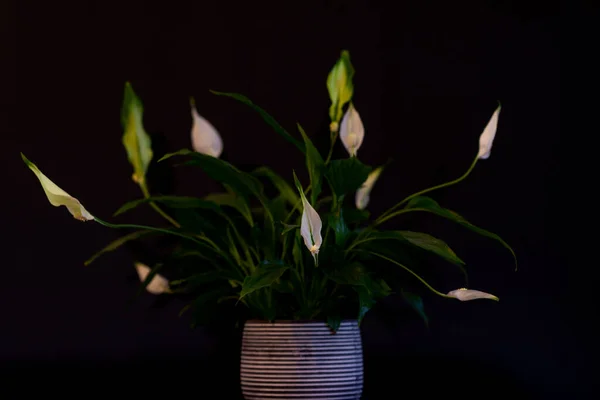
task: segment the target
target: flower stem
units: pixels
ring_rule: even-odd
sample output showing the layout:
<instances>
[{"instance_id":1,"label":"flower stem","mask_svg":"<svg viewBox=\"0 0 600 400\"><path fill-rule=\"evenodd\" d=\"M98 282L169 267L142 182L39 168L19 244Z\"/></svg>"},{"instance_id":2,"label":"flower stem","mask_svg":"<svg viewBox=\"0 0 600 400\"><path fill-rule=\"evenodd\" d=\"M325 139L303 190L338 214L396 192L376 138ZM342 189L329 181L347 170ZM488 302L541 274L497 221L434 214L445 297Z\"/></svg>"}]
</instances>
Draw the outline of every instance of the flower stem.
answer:
<instances>
[{"instance_id":1,"label":"flower stem","mask_svg":"<svg viewBox=\"0 0 600 400\"><path fill-rule=\"evenodd\" d=\"M152 208L156 211L164 218L177 228L181 228L181 225L162 210L155 202L152 201L148 204L150 204ZM151 197L145 181L141 183L140 182L140 187L146 199Z\"/></svg>"},{"instance_id":2,"label":"flower stem","mask_svg":"<svg viewBox=\"0 0 600 400\"><path fill-rule=\"evenodd\" d=\"M325 165L328 165L331 159L334 147L335 144L338 136L338 132L336 131L330 131L330 135L331 139L330 148L328 154L328 155L325 161Z\"/></svg>"},{"instance_id":3,"label":"flower stem","mask_svg":"<svg viewBox=\"0 0 600 400\"><path fill-rule=\"evenodd\" d=\"M388 217L388 215L401 206L409 201L414 198L435 190L450 186L458 183L465 179L471 172L474 168L478 160L477 156L473 161L469 168L463 175L456 179L451 181L428 188L415 193L407 197L389 209L384 212L381 216L377 218L376 223L377 225L392 217Z\"/></svg>"},{"instance_id":4,"label":"flower stem","mask_svg":"<svg viewBox=\"0 0 600 400\"><path fill-rule=\"evenodd\" d=\"M378 253L370 251L366 251L370 254L376 256L394 264L402 268L408 272L416 278L428 288L429 290L438 295L445 298L455 298L444 294L436 290L417 274L409 268L398 262L392 259Z\"/></svg>"}]
</instances>

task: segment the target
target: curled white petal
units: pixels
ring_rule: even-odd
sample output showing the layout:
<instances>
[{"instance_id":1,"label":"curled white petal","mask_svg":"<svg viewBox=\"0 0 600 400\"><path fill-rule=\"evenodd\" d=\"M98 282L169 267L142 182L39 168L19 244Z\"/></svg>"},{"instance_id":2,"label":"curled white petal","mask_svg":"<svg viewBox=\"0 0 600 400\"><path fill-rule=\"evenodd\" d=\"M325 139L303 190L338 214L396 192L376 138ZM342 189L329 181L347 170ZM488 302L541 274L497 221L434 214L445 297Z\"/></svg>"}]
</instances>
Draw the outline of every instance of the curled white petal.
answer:
<instances>
[{"instance_id":1,"label":"curled white petal","mask_svg":"<svg viewBox=\"0 0 600 400\"><path fill-rule=\"evenodd\" d=\"M480 136L479 141L479 148L478 159L487 159L490 155L494 139L496 134L499 116L501 109L501 105L499 105L488 122L484 130Z\"/></svg>"},{"instance_id":2,"label":"curled white petal","mask_svg":"<svg viewBox=\"0 0 600 400\"><path fill-rule=\"evenodd\" d=\"M191 132L192 147L197 152L219 158L223 150L223 142L221 137L215 127L198 113L192 100L191 111L193 119L193 124Z\"/></svg>"},{"instance_id":3,"label":"curled white petal","mask_svg":"<svg viewBox=\"0 0 600 400\"><path fill-rule=\"evenodd\" d=\"M343 144L350 156L356 156L358 150L361 146L363 141L365 132L363 124L359 114L351 103L342 119L340 127L340 138Z\"/></svg>"},{"instance_id":4,"label":"curled white petal","mask_svg":"<svg viewBox=\"0 0 600 400\"><path fill-rule=\"evenodd\" d=\"M153 278L150 282L146 287L147 291L152 294L157 295L165 293L171 293L169 282L166 278L159 274L155 274ZM149 267L144 264L137 262L139 263L135 263L135 267L141 282L143 282L148 276L151 270Z\"/></svg>"},{"instance_id":5,"label":"curled white petal","mask_svg":"<svg viewBox=\"0 0 600 400\"><path fill-rule=\"evenodd\" d=\"M380 167L371 172L366 180L356 193L355 198L355 202L357 209L362 210L366 208L370 200L370 193L373 187L380 175L383 169L384 168Z\"/></svg>"},{"instance_id":6,"label":"curled white petal","mask_svg":"<svg viewBox=\"0 0 600 400\"><path fill-rule=\"evenodd\" d=\"M498 301L499 299L498 297L488 293L476 290L472 290L464 288L451 291L446 295L456 298L461 301L468 301L478 299L490 299Z\"/></svg>"},{"instance_id":7,"label":"curled white petal","mask_svg":"<svg viewBox=\"0 0 600 400\"><path fill-rule=\"evenodd\" d=\"M309 250L317 264L317 256L322 243L322 238L321 234L322 224L321 218L314 208L310 204L304 195L302 195L303 211L301 222L300 232L306 246Z\"/></svg>"},{"instance_id":8,"label":"curled white petal","mask_svg":"<svg viewBox=\"0 0 600 400\"><path fill-rule=\"evenodd\" d=\"M26 164L34 173L40 182L45 193L50 203L56 207L61 206L65 206L72 215L75 218L81 221L93 220L94 218L83 206L77 199L67 193L48 178L38 169L36 165L31 162L21 153L22 158Z\"/></svg>"}]
</instances>

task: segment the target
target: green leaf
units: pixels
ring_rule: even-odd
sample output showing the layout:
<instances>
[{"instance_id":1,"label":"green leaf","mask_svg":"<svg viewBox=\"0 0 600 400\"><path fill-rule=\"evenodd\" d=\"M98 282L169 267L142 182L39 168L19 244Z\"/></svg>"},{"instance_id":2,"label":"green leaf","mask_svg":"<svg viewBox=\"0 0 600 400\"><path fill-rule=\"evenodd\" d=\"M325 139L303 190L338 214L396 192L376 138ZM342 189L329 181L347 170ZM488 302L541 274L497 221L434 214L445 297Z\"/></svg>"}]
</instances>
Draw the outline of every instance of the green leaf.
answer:
<instances>
[{"instance_id":1,"label":"green leaf","mask_svg":"<svg viewBox=\"0 0 600 400\"><path fill-rule=\"evenodd\" d=\"M381 231L377 232L371 232L365 240L397 240L405 242L422 249L433 253L452 263L460 266L465 264L445 242L430 235L425 233L408 231Z\"/></svg>"},{"instance_id":2,"label":"green leaf","mask_svg":"<svg viewBox=\"0 0 600 400\"><path fill-rule=\"evenodd\" d=\"M339 328L341 324L341 317L338 315L327 316L327 324L331 330L335 333Z\"/></svg>"},{"instance_id":3,"label":"green leaf","mask_svg":"<svg viewBox=\"0 0 600 400\"><path fill-rule=\"evenodd\" d=\"M254 175L263 176L269 178L277 189L282 197L287 201L290 205L295 206L300 200L299 196L289 183L283 179L283 178L267 167L259 167L251 173Z\"/></svg>"},{"instance_id":4,"label":"green leaf","mask_svg":"<svg viewBox=\"0 0 600 400\"><path fill-rule=\"evenodd\" d=\"M294 292L294 287L291 281L289 280L282 280L278 282L277 282L272 285L273 290L274 290L280 293L287 294L293 294Z\"/></svg>"},{"instance_id":5,"label":"green leaf","mask_svg":"<svg viewBox=\"0 0 600 400\"><path fill-rule=\"evenodd\" d=\"M139 184L145 184L145 176L149 165L153 157L150 137L145 131L143 125L143 107L141 101L136 95L130 83L126 81L121 116L122 125L124 130L122 141L125 148L130 162L134 169L132 179Z\"/></svg>"},{"instance_id":6,"label":"green leaf","mask_svg":"<svg viewBox=\"0 0 600 400\"><path fill-rule=\"evenodd\" d=\"M364 222L368 220L370 216L370 212L367 210L361 210L354 208L344 207L344 218L347 224L358 224Z\"/></svg>"},{"instance_id":7,"label":"green leaf","mask_svg":"<svg viewBox=\"0 0 600 400\"><path fill-rule=\"evenodd\" d=\"M367 179L373 168L360 162L356 157L354 157L344 159L331 161L325 174L332 187L334 192L338 197L355 192L360 188Z\"/></svg>"},{"instance_id":8,"label":"green leaf","mask_svg":"<svg viewBox=\"0 0 600 400\"><path fill-rule=\"evenodd\" d=\"M274 263L265 261L261 264L258 267L251 275L245 278L239 298L241 299L251 293L262 288L271 286L274 282L278 280L289 267L280 262Z\"/></svg>"},{"instance_id":9,"label":"green leaf","mask_svg":"<svg viewBox=\"0 0 600 400\"><path fill-rule=\"evenodd\" d=\"M361 286L356 286L358 287L354 287L355 291L358 293L359 299L358 323L360 324L366 314L376 303L372 296L366 288Z\"/></svg>"},{"instance_id":10,"label":"green leaf","mask_svg":"<svg viewBox=\"0 0 600 400\"><path fill-rule=\"evenodd\" d=\"M299 225L292 225L281 222L280 222L283 227L283 229L281 235L284 235L289 232L300 227Z\"/></svg>"},{"instance_id":11,"label":"green leaf","mask_svg":"<svg viewBox=\"0 0 600 400\"><path fill-rule=\"evenodd\" d=\"M324 160L299 123L298 128L304 140L306 151L306 164L310 179L311 185L311 204L315 204L321 191L322 183L322 177L324 170Z\"/></svg>"},{"instance_id":12,"label":"green leaf","mask_svg":"<svg viewBox=\"0 0 600 400\"><path fill-rule=\"evenodd\" d=\"M430 212L453 221L468 229L472 230L480 235L494 239L501 243L506 248L511 252L515 262L515 269L517 269L517 259L514 251L501 237L493 233L473 225L464 218L455 212L441 207L436 201L426 196L421 196L413 198L406 206L405 209L411 209L417 211L423 211Z\"/></svg>"},{"instance_id":13,"label":"green leaf","mask_svg":"<svg viewBox=\"0 0 600 400\"><path fill-rule=\"evenodd\" d=\"M156 233L156 232L148 230L139 230L121 237L115 240L109 244L86 261L84 263L85 267L89 265L99 257L105 253L113 251L117 249L126 243L130 241L135 240L141 237L149 234Z\"/></svg>"},{"instance_id":14,"label":"green leaf","mask_svg":"<svg viewBox=\"0 0 600 400\"><path fill-rule=\"evenodd\" d=\"M350 231L344 220L343 213L342 209L339 212L330 214L329 217L329 225L334 231L335 235L335 239L336 245L340 246L344 246L349 236Z\"/></svg>"},{"instance_id":15,"label":"green leaf","mask_svg":"<svg viewBox=\"0 0 600 400\"><path fill-rule=\"evenodd\" d=\"M185 284L186 288L190 289L198 287L208 283L212 283L219 280L227 280L227 278L222 275L222 273L215 271L209 271L191 275L186 278L177 280L173 280L168 283L172 287L181 285Z\"/></svg>"},{"instance_id":16,"label":"green leaf","mask_svg":"<svg viewBox=\"0 0 600 400\"><path fill-rule=\"evenodd\" d=\"M237 210L248 222L250 226L254 226L254 223L252 213L248 204L244 198L236 195L235 193L215 193L207 195L204 199L207 201L212 202L221 206L226 206L231 207Z\"/></svg>"},{"instance_id":17,"label":"green leaf","mask_svg":"<svg viewBox=\"0 0 600 400\"><path fill-rule=\"evenodd\" d=\"M159 162L174 156L186 155L191 157L191 163L200 166L211 178L224 184L232 189L235 193L245 197L246 201L248 196L253 195L260 201L265 210L265 217L266 221L265 230L266 234L270 237L269 248L265 250L272 254L276 239L274 221L273 216L269 208L269 203L263 193L262 185L258 179L249 174L242 172L229 163L220 159L186 149L177 152L168 154L162 157Z\"/></svg>"},{"instance_id":18,"label":"green leaf","mask_svg":"<svg viewBox=\"0 0 600 400\"><path fill-rule=\"evenodd\" d=\"M429 325L429 320L427 315L424 310L423 299L418 295L402 290L401 292L404 299L419 315L425 323L428 328Z\"/></svg>"},{"instance_id":19,"label":"green leaf","mask_svg":"<svg viewBox=\"0 0 600 400\"><path fill-rule=\"evenodd\" d=\"M294 262L294 266L297 268L302 268L304 261L302 247L303 245L299 229L298 231L296 231L296 232L292 250L292 257Z\"/></svg>"},{"instance_id":20,"label":"green leaf","mask_svg":"<svg viewBox=\"0 0 600 400\"><path fill-rule=\"evenodd\" d=\"M214 311L220 297L224 295L224 289L215 289L215 290L202 293L189 305L193 311L191 326L192 328L207 323L210 317ZM185 309L180 312L180 316L185 310Z\"/></svg>"},{"instance_id":21,"label":"green leaf","mask_svg":"<svg viewBox=\"0 0 600 400\"><path fill-rule=\"evenodd\" d=\"M176 152L167 154L158 161L161 162L175 156L188 156L191 158L189 164L200 166L208 176L216 181L229 185L236 192L246 196L251 195L257 195L262 196L262 186L258 180L250 175L239 170L229 163L223 160L187 149L183 149Z\"/></svg>"},{"instance_id":22,"label":"green leaf","mask_svg":"<svg viewBox=\"0 0 600 400\"><path fill-rule=\"evenodd\" d=\"M362 264L357 262L345 264L340 267L326 272L327 277L336 283L342 285L365 286L368 276L367 272L365 268Z\"/></svg>"},{"instance_id":23,"label":"green leaf","mask_svg":"<svg viewBox=\"0 0 600 400\"><path fill-rule=\"evenodd\" d=\"M349 53L347 50L343 50L340 57L330 72L327 79L327 86L330 98L332 103L329 110L330 118L332 122L339 122L342 117L342 109L344 105L352 99L353 93L353 82L352 82L355 71L351 63Z\"/></svg>"},{"instance_id":24,"label":"green leaf","mask_svg":"<svg viewBox=\"0 0 600 400\"><path fill-rule=\"evenodd\" d=\"M120 207L112 216L117 216L142 204L153 202L160 203L171 208L179 208L192 209L199 208L211 210L216 212L220 212L218 205L213 202L194 197L176 196L153 196L155 197L144 198L131 201Z\"/></svg>"},{"instance_id":25,"label":"green leaf","mask_svg":"<svg viewBox=\"0 0 600 400\"><path fill-rule=\"evenodd\" d=\"M296 146L302 153L305 153L305 149L301 142L293 137L270 115L263 109L254 103L244 95L233 93L217 92L219 91L210 90L210 92L216 95L229 97L234 99L250 107L260 115L266 123L270 125L273 129L285 139L289 142Z\"/></svg>"}]
</instances>

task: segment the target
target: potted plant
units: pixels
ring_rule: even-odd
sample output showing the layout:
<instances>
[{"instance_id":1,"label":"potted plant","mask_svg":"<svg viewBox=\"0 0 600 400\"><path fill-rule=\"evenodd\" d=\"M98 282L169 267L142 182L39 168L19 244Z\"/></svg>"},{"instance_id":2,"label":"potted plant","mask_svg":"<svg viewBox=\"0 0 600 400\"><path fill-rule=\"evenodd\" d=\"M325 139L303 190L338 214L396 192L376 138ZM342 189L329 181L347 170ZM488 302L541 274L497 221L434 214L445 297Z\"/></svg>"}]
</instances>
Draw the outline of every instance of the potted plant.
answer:
<instances>
[{"instance_id":1,"label":"potted plant","mask_svg":"<svg viewBox=\"0 0 600 400\"><path fill-rule=\"evenodd\" d=\"M458 179L423 190L404 198L376 218L371 218L367 209L370 192L386 166L373 168L359 161L357 154L365 137L365 130L359 114L352 102L354 72L348 51L343 51L327 77L327 86L330 98L330 145L327 153L321 153L298 123L299 138L288 132L267 112L240 94L212 92L217 95L232 98L252 108L280 135L305 156L309 180L302 183L293 170L285 179L266 166L247 173L222 159L223 142L217 130L198 113L192 99L192 150L185 149L162 156L158 161L178 160L180 165L200 167L209 177L221 183L226 190L203 197L152 195L146 177L148 168L154 158L150 136L144 131L142 103L128 82L125 87L122 115L123 143L134 171L132 179L141 189L144 197L121 206L115 216L142 205L148 205L165 219L166 227L110 223L87 211L79 201L56 185L22 154L22 158L39 180L51 205L64 205L76 219L98 223L110 228L134 230L102 249L101 254L151 234L168 235L181 239L165 260L151 266L135 263L144 289L156 295L185 296L193 298L186 308L195 312L196 323L213 305L226 304L246 310L241 359L241 384L245 399L260 399L266 395L294 399L334 396L339 399L359 399L362 391L363 372L360 322L376 301L398 291L423 316L422 298L402 290L402 280L417 280L425 288L440 296L461 301L499 298L488 293L464 288L443 292L435 289L404 262L404 252L412 248L432 253L463 269L465 264L443 241L426 233L382 228L385 222L405 213L426 212L451 220L477 233L497 240L514 254L511 248L498 236L472 224L456 213L444 208L426 194L437 189L453 185L466 178L479 160L489 158L497 127L500 105L493 113L479 140L479 150L467 172ZM332 152L339 138L349 157L332 160ZM386 269L378 268L376 260L388 264Z\"/></svg>"}]
</instances>

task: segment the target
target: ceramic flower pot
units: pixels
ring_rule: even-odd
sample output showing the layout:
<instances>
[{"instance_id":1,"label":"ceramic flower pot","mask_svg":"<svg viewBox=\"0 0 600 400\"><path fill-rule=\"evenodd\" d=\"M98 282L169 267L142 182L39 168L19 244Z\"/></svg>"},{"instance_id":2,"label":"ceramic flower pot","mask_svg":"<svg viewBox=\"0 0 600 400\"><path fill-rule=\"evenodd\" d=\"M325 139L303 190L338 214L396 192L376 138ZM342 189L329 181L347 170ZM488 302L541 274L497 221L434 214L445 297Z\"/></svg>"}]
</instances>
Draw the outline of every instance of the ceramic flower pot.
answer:
<instances>
[{"instance_id":1,"label":"ceramic flower pot","mask_svg":"<svg viewBox=\"0 0 600 400\"><path fill-rule=\"evenodd\" d=\"M253 320L245 323L242 342L240 377L243 395L246 400L283 399L334 399L339 400L360 399L363 387L363 361L360 329L356 320L346 320L342 322L337 333L333 334L325 322L311 321L277 321L273 323Z\"/></svg>"}]
</instances>

